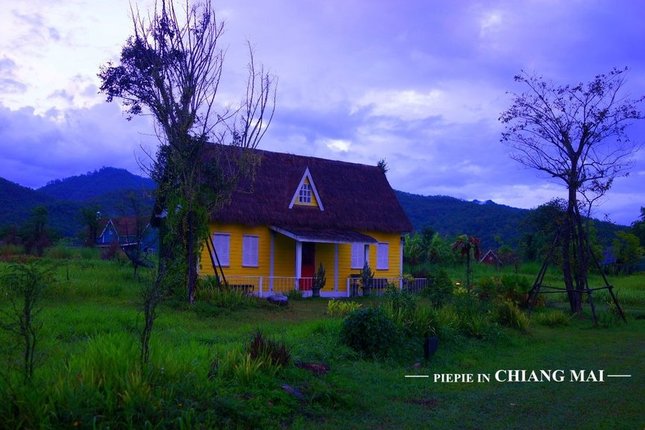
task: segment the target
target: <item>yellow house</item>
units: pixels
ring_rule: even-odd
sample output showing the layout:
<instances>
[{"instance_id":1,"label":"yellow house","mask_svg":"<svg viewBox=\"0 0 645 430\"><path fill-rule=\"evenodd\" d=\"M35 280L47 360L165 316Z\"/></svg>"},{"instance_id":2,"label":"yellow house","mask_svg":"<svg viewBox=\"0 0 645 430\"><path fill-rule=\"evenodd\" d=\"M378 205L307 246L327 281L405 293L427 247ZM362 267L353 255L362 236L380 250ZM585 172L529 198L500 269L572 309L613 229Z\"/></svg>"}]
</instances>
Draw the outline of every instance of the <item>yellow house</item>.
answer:
<instances>
[{"instance_id":1,"label":"yellow house","mask_svg":"<svg viewBox=\"0 0 645 430\"><path fill-rule=\"evenodd\" d=\"M366 261L374 274L374 288L384 288L389 282L401 286L402 268L402 236L413 229L386 178L385 172L380 167L281 153L253 150L259 161L252 183L235 190L227 203L211 215L210 240L203 249L200 262L200 274L223 276L229 284L244 286L260 296L300 289L304 296L310 295L314 273L321 263L326 272L326 284L320 295L324 297L343 297L362 292L357 287L357 279Z\"/></svg>"}]
</instances>

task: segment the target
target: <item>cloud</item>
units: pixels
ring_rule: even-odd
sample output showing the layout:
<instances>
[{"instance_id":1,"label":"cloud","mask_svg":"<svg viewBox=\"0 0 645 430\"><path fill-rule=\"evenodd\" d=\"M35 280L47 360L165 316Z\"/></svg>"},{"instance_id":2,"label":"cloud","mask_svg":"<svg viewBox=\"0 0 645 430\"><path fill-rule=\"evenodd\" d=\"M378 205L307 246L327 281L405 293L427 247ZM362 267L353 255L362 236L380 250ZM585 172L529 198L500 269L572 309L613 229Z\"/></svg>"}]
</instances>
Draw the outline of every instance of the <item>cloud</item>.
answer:
<instances>
[{"instance_id":1,"label":"cloud","mask_svg":"<svg viewBox=\"0 0 645 430\"><path fill-rule=\"evenodd\" d=\"M87 172L102 166L122 167L136 173L140 173L136 158L145 156L139 146L144 145L154 153L155 141L149 134L153 129L145 118L137 118L131 122L125 121L116 104L101 104L88 109L72 109L64 112L53 109L42 115L35 115L33 108L25 108L15 111L0 106L0 142L2 142L2 157L0 161L1 176L25 186L38 187L51 180Z\"/></svg>"},{"instance_id":2,"label":"cloud","mask_svg":"<svg viewBox=\"0 0 645 430\"><path fill-rule=\"evenodd\" d=\"M5 56L0 59L0 93L24 93L28 88L26 84L16 79L16 72L17 66L14 60Z\"/></svg>"},{"instance_id":3,"label":"cloud","mask_svg":"<svg viewBox=\"0 0 645 430\"><path fill-rule=\"evenodd\" d=\"M503 92L486 84L470 81L459 81L441 82L434 88L424 91L412 89L398 90L370 90L355 103L353 111L366 110L370 115L394 117L406 121L411 121L436 117L446 124L462 124L483 121L493 124L497 123L497 112L501 111L502 107Z\"/></svg>"},{"instance_id":4,"label":"cloud","mask_svg":"<svg viewBox=\"0 0 645 430\"><path fill-rule=\"evenodd\" d=\"M337 139L321 139L319 143L325 146L334 152L348 152L350 149L352 144L349 140Z\"/></svg>"}]
</instances>

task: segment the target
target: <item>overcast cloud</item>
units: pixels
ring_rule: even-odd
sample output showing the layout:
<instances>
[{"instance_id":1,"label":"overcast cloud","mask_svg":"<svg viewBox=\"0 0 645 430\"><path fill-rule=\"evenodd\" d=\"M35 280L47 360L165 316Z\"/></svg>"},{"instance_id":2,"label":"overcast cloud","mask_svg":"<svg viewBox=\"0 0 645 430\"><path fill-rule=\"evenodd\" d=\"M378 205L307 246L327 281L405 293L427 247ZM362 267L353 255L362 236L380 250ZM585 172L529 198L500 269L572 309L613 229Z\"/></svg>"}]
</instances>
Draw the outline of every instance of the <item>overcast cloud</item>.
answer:
<instances>
[{"instance_id":1,"label":"overcast cloud","mask_svg":"<svg viewBox=\"0 0 645 430\"><path fill-rule=\"evenodd\" d=\"M629 66L627 91L634 97L645 94L645 30L645 11L640 1L566 1L544 0L510 1L449 1L427 0L384 1L346 0L226 0L213 2L219 18L226 21L225 47L227 52L222 100L237 101L245 79L246 39L252 42L257 58L279 78L278 103L275 117L261 148L370 164L384 158L389 165L388 179L396 189L426 195L442 194L467 199L490 200L527 209L564 194L562 186L520 166L508 157L508 149L499 142L501 127L496 118L510 104L506 91L522 91L512 79L522 69L565 84L585 81L616 66ZM128 1L32 0L7 4L0 11L0 176L26 186L38 187L53 179L79 174L105 166L123 167L140 174L135 157L145 157L140 147L154 148L153 129L149 117L126 121L117 104L106 104L97 91L99 66L117 58L130 29ZM630 177L618 179L594 215L627 224L635 220L645 202L645 155L637 153ZM632 128L633 141L645 142L645 124ZM139 6L144 11L152 2L142 1Z\"/></svg>"}]
</instances>

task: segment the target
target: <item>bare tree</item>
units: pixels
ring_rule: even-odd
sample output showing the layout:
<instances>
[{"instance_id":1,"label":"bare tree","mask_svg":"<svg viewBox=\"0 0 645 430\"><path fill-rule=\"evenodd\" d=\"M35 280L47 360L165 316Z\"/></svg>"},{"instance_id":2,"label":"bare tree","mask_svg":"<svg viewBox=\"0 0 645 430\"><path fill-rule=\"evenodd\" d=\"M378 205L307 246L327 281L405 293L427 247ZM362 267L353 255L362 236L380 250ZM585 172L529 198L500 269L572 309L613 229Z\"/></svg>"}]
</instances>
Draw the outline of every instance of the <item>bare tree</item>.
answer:
<instances>
[{"instance_id":1,"label":"bare tree","mask_svg":"<svg viewBox=\"0 0 645 430\"><path fill-rule=\"evenodd\" d=\"M172 237L161 237L164 243L181 243L186 277L188 299L193 302L197 278L197 265L200 248L207 233L208 214L207 199L218 202L224 200L233 182L230 175L246 171L239 169L213 170L226 164L214 159L208 167L204 161L205 153L213 153L211 143L232 145L245 149L257 147L271 122L275 106L275 80L262 68L256 66L252 49L249 44L248 78L245 93L239 106L231 108L219 102L218 94L222 76L224 53L219 44L225 26L217 20L209 1L194 3L188 0L183 3L183 10L178 9L172 0L160 0L146 18L136 9L132 11L134 34L125 42L118 65L110 63L101 68L99 76L102 81L100 90L107 95L107 102L119 97L130 118L147 110L156 120L157 134L161 142L152 170L152 175L159 187L158 201L162 202L168 210L170 226L166 229Z\"/></svg>"},{"instance_id":2,"label":"bare tree","mask_svg":"<svg viewBox=\"0 0 645 430\"><path fill-rule=\"evenodd\" d=\"M624 74L627 69L613 69L608 73L598 75L589 82L562 86L546 81L540 76L531 76L523 72L515 77L515 81L524 85L528 89L523 93L510 93L513 97L513 104L499 118L505 127L501 140L509 144L513 150L511 157L523 165L535 169L563 182L568 190L568 197L565 221L560 235L562 250L564 283L567 289L572 312L579 312L581 308L581 291L586 290L589 258L588 234L582 222L581 210L586 206L587 214L591 214L591 205L608 191L616 177L627 175L630 165L630 157L640 146L631 141L625 131L634 121L645 118L638 108L643 98L633 100L623 96Z\"/></svg>"}]
</instances>

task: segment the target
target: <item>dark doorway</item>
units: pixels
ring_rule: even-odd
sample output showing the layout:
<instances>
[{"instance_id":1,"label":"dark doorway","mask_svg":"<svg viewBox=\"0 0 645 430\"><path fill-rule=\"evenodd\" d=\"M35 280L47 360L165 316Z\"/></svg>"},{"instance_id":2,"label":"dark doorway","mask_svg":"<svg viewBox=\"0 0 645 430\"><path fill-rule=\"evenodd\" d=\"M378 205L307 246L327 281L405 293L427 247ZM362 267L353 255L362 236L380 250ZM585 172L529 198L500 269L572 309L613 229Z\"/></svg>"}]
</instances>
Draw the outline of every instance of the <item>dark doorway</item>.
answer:
<instances>
[{"instance_id":1,"label":"dark doorway","mask_svg":"<svg viewBox=\"0 0 645 430\"><path fill-rule=\"evenodd\" d=\"M302 245L302 254L301 277L299 286L301 291L306 291L311 290L312 286L312 279L315 273L316 268L315 263L315 243L305 242Z\"/></svg>"}]
</instances>

